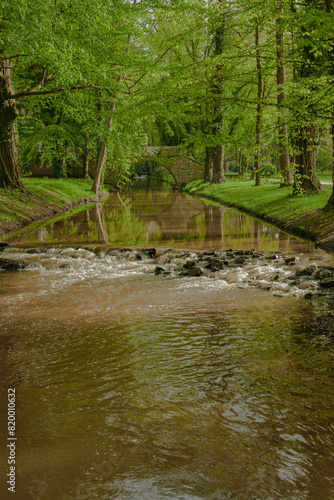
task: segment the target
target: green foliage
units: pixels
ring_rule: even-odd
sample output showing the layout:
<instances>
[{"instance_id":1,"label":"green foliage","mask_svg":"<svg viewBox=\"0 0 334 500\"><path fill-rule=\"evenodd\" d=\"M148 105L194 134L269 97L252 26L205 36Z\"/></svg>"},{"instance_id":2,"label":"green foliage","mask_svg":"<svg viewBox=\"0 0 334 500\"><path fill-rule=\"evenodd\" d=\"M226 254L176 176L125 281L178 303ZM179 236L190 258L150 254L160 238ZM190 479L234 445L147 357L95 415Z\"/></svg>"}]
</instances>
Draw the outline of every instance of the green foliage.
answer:
<instances>
[{"instance_id":1,"label":"green foliage","mask_svg":"<svg viewBox=\"0 0 334 500\"><path fill-rule=\"evenodd\" d=\"M261 176L276 174L273 165L278 159L278 118L283 116L289 127L289 145L291 153L299 151L297 143L306 124L316 127L313 147L319 149L318 167L327 170L332 166L329 129L332 123L334 59L332 47L333 33L333 1L329 0L325 6L317 0L303 0L297 4L283 1L280 26L285 36L285 68L287 84L280 90L276 84L276 22L278 14L276 1L266 0L259 5L256 1L237 0L233 3L201 0L185 0L162 2L145 0L104 2L100 0L30 2L26 0L4 0L0 6L1 27L0 48L1 58L10 57L13 65L12 78L20 114L18 122L21 164L26 171L31 163L51 164L54 159L63 160L69 165L82 163L85 153L96 165L101 144L106 139L108 147L105 180L114 186L129 181L134 163L139 161L146 134L151 145L171 145L184 144L195 159L204 163L207 147L222 146L225 158L235 165L252 164L258 148L255 140L257 106L261 100ZM257 95L258 68L255 57L260 54L263 86L261 99ZM277 109L277 93L284 91L286 95L284 109ZM106 125L112 104L116 104L111 133ZM258 47L253 44L256 28L259 34Z\"/></svg>"},{"instance_id":2,"label":"green foliage","mask_svg":"<svg viewBox=\"0 0 334 500\"><path fill-rule=\"evenodd\" d=\"M270 163L262 163L260 168L262 177L270 177L276 175L277 175L277 171L276 166Z\"/></svg>"}]
</instances>

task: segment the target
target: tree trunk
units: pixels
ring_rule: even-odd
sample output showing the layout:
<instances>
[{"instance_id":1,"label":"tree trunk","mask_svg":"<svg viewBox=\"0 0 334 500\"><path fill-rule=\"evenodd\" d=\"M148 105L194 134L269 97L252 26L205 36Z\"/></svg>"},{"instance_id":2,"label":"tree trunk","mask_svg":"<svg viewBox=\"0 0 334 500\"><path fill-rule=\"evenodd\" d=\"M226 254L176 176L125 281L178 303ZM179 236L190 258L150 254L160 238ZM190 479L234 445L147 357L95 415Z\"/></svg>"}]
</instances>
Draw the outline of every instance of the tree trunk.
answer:
<instances>
[{"instance_id":1,"label":"tree trunk","mask_svg":"<svg viewBox=\"0 0 334 500\"><path fill-rule=\"evenodd\" d=\"M217 184L225 182L224 167L223 149L222 146L215 146L213 149L213 169L212 182L213 184Z\"/></svg>"},{"instance_id":2,"label":"tree trunk","mask_svg":"<svg viewBox=\"0 0 334 500\"><path fill-rule=\"evenodd\" d=\"M334 209L334 111L332 114L331 137L332 135L332 176L333 187L333 191L325 207L324 208L325 211L333 211Z\"/></svg>"},{"instance_id":3,"label":"tree trunk","mask_svg":"<svg viewBox=\"0 0 334 500\"><path fill-rule=\"evenodd\" d=\"M316 159L317 151L316 136L317 128L314 123L314 110L309 106L307 97L301 96L302 101L300 103L298 109L295 110L295 115L299 125L296 126L295 155L295 166L293 190L293 194L317 192L326 190L321 184L316 173ZM314 76L313 69L313 65L319 64L321 60L313 50L312 38L310 34L314 28L314 24L311 22L301 25L301 32L303 40L301 45L299 57L299 62L296 68L296 76L299 81ZM311 12L313 8L311 0L306 0L305 4L307 8Z\"/></svg>"},{"instance_id":4,"label":"tree trunk","mask_svg":"<svg viewBox=\"0 0 334 500\"><path fill-rule=\"evenodd\" d=\"M279 16L276 21L276 40L277 62L277 70L276 74L277 84L277 98L278 120L278 139L279 161L279 166L281 177L282 175L281 187L287 186L291 186L292 182L292 175L290 167L288 144L288 132L286 120L286 114L284 110L284 102L286 98L286 95L284 91L285 77L284 54L284 32L282 15L283 13L283 0L279 0L278 5L278 12Z\"/></svg>"},{"instance_id":5,"label":"tree trunk","mask_svg":"<svg viewBox=\"0 0 334 500\"><path fill-rule=\"evenodd\" d=\"M240 174L244 174L247 170L248 166L248 162L247 158L242 155L241 163L241 167Z\"/></svg>"},{"instance_id":6,"label":"tree trunk","mask_svg":"<svg viewBox=\"0 0 334 500\"><path fill-rule=\"evenodd\" d=\"M225 182L226 180L224 174L223 149L222 144L220 146L223 121L223 117L222 108L223 104L222 99L224 85L223 76L223 68L222 64L218 64L215 69L214 79L212 88L214 96L214 105L213 120L214 124L213 129L213 135L215 139L215 144L212 149L213 166L212 183L216 184ZM218 4L218 11L219 11L217 24L214 35L214 55L219 56L223 54L223 52L225 41L225 13L223 7L225 0L217 0Z\"/></svg>"},{"instance_id":7,"label":"tree trunk","mask_svg":"<svg viewBox=\"0 0 334 500\"><path fill-rule=\"evenodd\" d=\"M256 150L254 162L255 182L255 186L259 186L261 183L260 160L261 148L261 137L262 115L262 69L259 50L259 28L257 24L256 29L255 37L256 55L257 77L258 82L257 87L257 102L256 125L256 135L255 140L256 146Z\"/></svg>"},{"instance_id":8,"label":"tree trunk","mask_svg":"<svg viewBox=\"0 0 334 500\"><path fill-rule=\"evenodd\" d=\"M85 144L85 149L83 163L83 178L88 179L90 179L89 174L89 146L88 139L86 139Z\"/></svg>"},{"instance_id":9,"label":"tree trunk","mask_svg":"<svg viewBox=\"0 0 334 500\"><path fill-rule=\"evenodd\" d=\"M332 141L332 173L333 191L330 198L324 208L325 211L334 211L334 111L332 111L331 133ZM332 49L329 53L329 58L331 65L331 74L334 75L334 42L332 42ZM330 14L333 10L333 0L326 0L326 12Z\"/></svg>"},{"instance_id":10,"label":"tree trunk","mask_svg":"<svg viewBox=\"0 0 334 500\"><path fill-rule=\"evenodd\" d=\"M206 147L205 167L204 174L204 180L207 182L212 182L213 170L213 152L211 147Z\"/></svg>"},{"instance_id":11,"label":"tree trunk","mask_svg":"<svg viewBox=\"0 0 334 500\"><path fill-rule=\"evenodd\" d=\"M297 138L295 144L296 152L295 161L296 165L294 179L293 194L299 194L304 193L308 194L312 192L327 191L321 184L316 173L316 159L317 151L315 141L316 126L310 124L308 125L303 125L299 126Z\"/></svg>"},{"instance_id":12,"label":"tree trunk","mask_svg":"<svg viewBox=\"0 0 334 500\"><path fill-rule=\"evenodd\" d=\"M16 126L16 119L18 113L14 99L10 99L10 95L14 94L11 78L12 64L10 60L5 59L1 62L0 71L0 186L6 188L15 188L24 189L21 177L21 172L19 163L17 129Z\"/></svg>"},{"instance_id":13,"label":"tree trunk","mask_svg":"<svg viewBox=\"0 0 334 500\"><path fill-rule=\"evenodd\" d=\"M102 142L101 146L97 169L92 189L96 194L96 195L100 195L103 175L104 166L106 158L107 152L107 138ZM106 122L106 126L109 133L112 130L113 122L113 116L115 109L116 104L112 102L111 109L111 116Z\"/></svg>"}]
</instances>

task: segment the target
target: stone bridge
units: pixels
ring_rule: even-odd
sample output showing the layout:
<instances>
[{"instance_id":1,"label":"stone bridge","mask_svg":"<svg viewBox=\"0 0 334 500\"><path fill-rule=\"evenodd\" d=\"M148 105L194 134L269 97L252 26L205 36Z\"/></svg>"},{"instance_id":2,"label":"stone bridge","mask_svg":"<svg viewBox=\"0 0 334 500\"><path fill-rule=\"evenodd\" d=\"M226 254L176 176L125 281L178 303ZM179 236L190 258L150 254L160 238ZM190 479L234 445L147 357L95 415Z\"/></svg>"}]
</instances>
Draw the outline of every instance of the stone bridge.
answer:
<instances>
[{"instance_id":1,"label":"stone bridge","mask_svg":"<svg viewBox=\"0 0 334 500\"><path fill-rule=\"evenodd\" d=\"M187 153L186 148L182 146L175 146L171 147L163 146L143 146L144 152L142 158L137 160L136 163L149 162L156 163L165 168L173 177L176 186L180 186L181 184L204 178L204 165L186 155Z\"/></svg>"}]
</instances>

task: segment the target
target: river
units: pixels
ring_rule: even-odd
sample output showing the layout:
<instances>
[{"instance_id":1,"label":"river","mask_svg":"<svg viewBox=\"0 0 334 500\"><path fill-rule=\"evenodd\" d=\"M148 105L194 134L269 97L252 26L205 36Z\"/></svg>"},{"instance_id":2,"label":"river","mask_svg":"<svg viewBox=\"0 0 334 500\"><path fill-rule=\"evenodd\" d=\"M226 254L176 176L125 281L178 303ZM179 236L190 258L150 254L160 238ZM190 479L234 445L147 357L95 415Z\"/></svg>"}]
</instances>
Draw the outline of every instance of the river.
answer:
<instances>
[{"instance_id":1,"label":"river","mask_svg":"<svg viewBox=\"0 0 334 500\"><path fill-rule=\"evenodd\" d=\"M293 269L284 263L284 256L297 256L304 265L334 265L333 255L315 249L311 243L297 240L268 225L233 210L203 203L169 189L145 189L112 196L102 204L24 231L8 239L10 245L0 256L29 262L28 268L18 272L0 271L0 323L2 399L1 412L1 498L12 498L5 485L7 465L7 388L16 389L16 495L17 500L116 499L127 500L334 499L334 390L334 342L329 338L315 334L311 327L318 313L333 311L334 298L330 291L313 295L310 301L304 294L313 283L285 288L286 278L268 290L251 285L248 277L256 271L257 284L277 273L291 274ZM277 265L265 257L253 263L197 277L155 273L156 266L165 260L167 247L176 262L199 252L236 249L277 254ZM143 247L161 249L153 259L132 250ZM244 272L248 281L228 278ZM113 249L130 247L122 253Z\"/></svg>"}]
</instances>

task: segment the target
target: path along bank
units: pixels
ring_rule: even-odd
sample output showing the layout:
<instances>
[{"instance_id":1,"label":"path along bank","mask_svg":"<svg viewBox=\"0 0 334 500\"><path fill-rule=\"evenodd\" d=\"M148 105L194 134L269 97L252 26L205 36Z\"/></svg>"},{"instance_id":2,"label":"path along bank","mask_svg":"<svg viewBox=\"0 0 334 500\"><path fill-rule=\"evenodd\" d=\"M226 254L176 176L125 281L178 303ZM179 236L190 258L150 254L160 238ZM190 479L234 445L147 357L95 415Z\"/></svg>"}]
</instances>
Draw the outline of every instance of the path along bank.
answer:
<instances>
[{"instance_id":1,"label":"path along bank","mask_svg":"<svg viewBox=\"0 0 334 500\"><path fill-rule=\"evenodd\" d=\"M334 211L327 212L323 210L332 192L332 186L326 186L327 193L314 194L310 195L292 196L290 187L283 188L279 187L278 183L274 183L269 180L264 180L261 186L254 186L254 180L238 179L229 179L223 184L214 185L200 181L196 181L189 183L184 187L183 191L194 196L211 200L220 204L236 208L246 213L270 223L291 234L311 240L317 245L329 251L334 251Z\"/></svg>"},{"instance_id":2,"label":"path along bank","mask_svg":"<svg viewBox=\"0 0 334 500\"><path fill-rule=\"evenodd\" d=\"M72 210L82 205L98 201L95 193L91 190L92 184L92 180L84 179L60 179L38 178L25 178L24 184L27 191L11 190L0 189L0 238L3 238L10 233L36 222L59 215Z\"/></svg>"}]
</instances>

